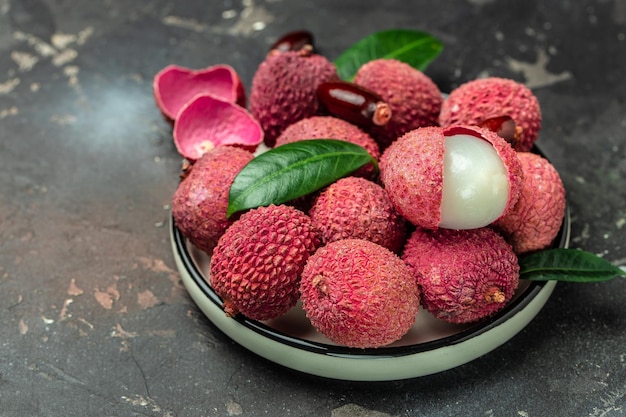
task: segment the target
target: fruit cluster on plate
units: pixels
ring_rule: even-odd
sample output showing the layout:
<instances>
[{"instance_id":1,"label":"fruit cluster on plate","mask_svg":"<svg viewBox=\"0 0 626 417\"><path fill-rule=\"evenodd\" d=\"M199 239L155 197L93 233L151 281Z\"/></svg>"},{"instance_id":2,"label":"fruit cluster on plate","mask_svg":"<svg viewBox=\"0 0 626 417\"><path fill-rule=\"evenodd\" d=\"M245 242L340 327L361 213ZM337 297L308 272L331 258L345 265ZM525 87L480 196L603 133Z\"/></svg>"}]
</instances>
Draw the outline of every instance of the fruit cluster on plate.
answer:
<instances>
[{"instance_id":1,"label":"fruit cluster on plate","mask_svg":"<svg viewBox=\"0 0 626 417\"><path fill-rule=\"evenodd\" d=\"M513 80L493 77L473 80L444 95L425 73L398 59L378 58L363 64L350 82L340 79L335 65L315 50L308 32L287 34L274 45L254 75L248 96L234 68L224 64L197 70L168 65L154 77L154 91L157 104L165 117L173 123L173 141L187 163L172 201L172 214L176 227L194 245L211 256L209 283L222 300L225 315L242 314L257 321L281 317L300 300L311 324L329 339L344 346L363 348L386 346L404 337L422 307L436 317L452 323L476 322L501 310L513 296L519 281L519 255L550 247L560 229L565 212L565 191L558 173L548 160L532 151L542 123L538 100L526 86ZM295 198L231 212L229 197L233 182L258 156L261 146L273 159L282 158L278 148L299 142L299 152L327 139L349 142L366 150L371 159L353 171L315 190L307 189Z\"/></svg>"}]
</instances>

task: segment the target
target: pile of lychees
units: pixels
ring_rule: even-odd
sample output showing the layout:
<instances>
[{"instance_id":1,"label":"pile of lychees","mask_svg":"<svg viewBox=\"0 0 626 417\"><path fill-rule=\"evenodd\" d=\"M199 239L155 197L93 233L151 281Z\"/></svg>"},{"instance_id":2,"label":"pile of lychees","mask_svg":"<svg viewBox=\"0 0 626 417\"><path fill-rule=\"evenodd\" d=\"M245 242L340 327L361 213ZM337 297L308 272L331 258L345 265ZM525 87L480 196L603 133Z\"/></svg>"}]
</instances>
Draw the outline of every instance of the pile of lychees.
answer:
<instances>
[{"instance_id":1,"label":"pile of lychees","mask_svg":"<svg viewBox=\"0 0 626 417\"><path fill-rule=\"evenodd\" d=\"M361 348L385 346L402 338L413 325L420 306L438 318L457 324L476 321L500 311L513 296L519 281L518 255L550 247L559 231L565 213L565 192L557 171L545 158L531 151L542 123L538 100L527 87L513 80L492 77L470 81L444 96L429 76L405 63L394 59L375 59L361 66L351 83L340 80L334 64L315 52L309 39L300 33L288 35L275 45L255 72L248 99L236 71L224 64L197 71L175 66L166 67L154 77L154 92L160 110L173 122L174 143L188 164L173 198L172 213L175 225L190 242L211 256L209 280L229 316L240 314L259 321L281 316L300 301L313 327L337 344ZM322 138L338 139L363 146L380 166L366 165L322 189L286 203L272 204L227 216L230 187L238 173L255 157L254 152L262 142L269 148L300 141Z\"/></svg>"}]
</instances>

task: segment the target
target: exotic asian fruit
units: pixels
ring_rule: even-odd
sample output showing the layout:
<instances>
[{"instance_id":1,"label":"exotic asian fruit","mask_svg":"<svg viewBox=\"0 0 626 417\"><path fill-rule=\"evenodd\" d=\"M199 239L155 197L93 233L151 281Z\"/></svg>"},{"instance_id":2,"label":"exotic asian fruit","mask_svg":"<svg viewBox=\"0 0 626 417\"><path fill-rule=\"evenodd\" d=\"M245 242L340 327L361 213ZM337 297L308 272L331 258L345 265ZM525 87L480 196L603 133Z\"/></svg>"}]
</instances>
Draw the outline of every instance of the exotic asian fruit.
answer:
<instances>
[{"instance_id":1,"label":"exotic asian fruit","mask_svg":"<svg viewBox=\"0 0 626 417\"><path fill-rule=\"evenodd\" d=\"M260 123L265 132L265 144L270 147L274 146L276 139L285 128L299 120L315 115L318 111L319 106L316 91L319 84L326 81L339 79L335 66L324 57L304 49L299 51L291 51L276 53L269 53L264 61L259 66L253 78L249 100L250 110Z\"/></svg>"},{"instance_id":2,"label":"exotic asian fruit","mask_svg":"<svg viewBox=\"0 0 626 417\"><path fill-rule=\"evenodd\" d=\"M229 190L234 179L241 169L254 157L252 153L240 148L228 146L219 146L206 153L196 161L188 170L185 177L179 184L174 194L172 202L172 214L175 224L183 235L198 248L210 254L227 227L234 221L226 216L227 211Z\"/></svg>"},{"instance_id":3,"label":"exotic asian fruit","mask_svg":"<svg viewBox=\"0 0 626 417\"><path fill-rule=\"evenodd\" d=\"M413 326L419 307L419 292L415 278L408 266L396 255L379 245L368 241L356 239L346 239L333 242L320 248L309 258L302 274L300 289L303 308L314 327L334 342L345 346L363 348L374 348L387 345L400 339Z\"/></svg>"},{"instance_id":4,"label":"exotic asian fruit","mask_svg":"<svg viewBox=\"0 0 626 417\"><path fill-rule=\"evenodd\" d=\"M486 226L508 212L518 199L522 182L522 172L516 153L506 141L494 132L476 127L455 126L446 129L435 127L420 128L403 135L384 152L380 162L381 179L387 192L397 211L414 225L429 228L471 229Z\"/></svg>"},{"instance_id":5,"label":"exotic asian fruit","mask_svg":"<svg viewBox=\"0 0 626 417\"><path fill-rule=\"evenodd\" d=\"M544 249L550 246L560 230L565 213L565 190L558 172L548 160L537 154L526 152L521 152L517 154L521 163L524 179L519 199L513 208L503 217L494 223L494 227L503 234L513 246L514 250L518 254Z\"/></svg>"},{"instance_id":6,"label":"exotic asian fruit","mask_svg":"<svg viewBox=\"0 0 626 417\"><path fill-rule=\"evenodd\" d=\"M396 211L383 188L379 185L364 178L352 177L347 177L339 180L324 189L316 199L309 213L314 226L320 231L323 243L350 238L364 239L381 245L394 252L398 252L405 240L406 228L406 222Z\"/></svg>"},{"instance_id":7,"label":"exotic asian fruit","mask_svg":"<svg viewBox=\"0 0 626 417\"><path fill-rule=\"evenodd\" d=\"M422 72L401 61L390 59L377 59L364 64L358 71L354 79L355 83L375 92L391 107L392 117L385 126L373 126L367 130L378 142L382 150L403 134L418 127L431 126L436 126L443 99L440 90L432 80Z\"/></svg>"},{"instance_id":8,"label":"exotic asian fruit","mask_svg":"<svg viewBox=\"0 0 626 417\"><path fill-rule=\"evenodd\" d=\"M229 317L240 313L249 318L257 320L265 320L278 317L295 305L299 297L298 287L301 273L306 261L319 245L319 238L312 225L309 217L295 208L284 205L271 205L251 210L245 213L223 234L214 250L210 265L210 284L222 299L224 310Z\"/></svg>"},{"instance_id":9,"label":"exotic asian fruit","mask_svg":"<svg viewBox=\"0 0 626 417\"><path fill-rule=\"evenodd\" d=\"M490 119L497 117L508 116L512 118L519 132L516 140L512 145L518 151L529 151L538 137L542 119L539 102L530 89L524 85L513 80L502 78L490 77L470 81L453 90L443 104L439 118L439 124L443 127L461 124L470 125L479 125Z\"/></svg>"},{"instance_id":10,"label":"exotic asian fruit","mask_svg":"<svg viewBox=\"0 0 626 417\"><path fill-rule=\"evenodd\" d=\"M517 258L510 245L498 234L490 228L463 230L440 229L432 230L417 228L406 242L402 258L414 272L420 287L422 306L436 317L452 323L464 323L473 322L489 316L502 309L512 297L519 281L519 266Z\"/></svg>"},{"instance_id":11,"label":"exotic asian fruit","mask_svg":"<svg viewBox=\"0 0 626 417\"><path fill-rule=\"evenodd\" d=\"M275 146L308 139L335 139L350 142L365 148L372 157L377 161L380 157L380 153L379 146L371 136L356 126L344 120L330 116L313 116L301 120L287 127L277 139ZM374 166L369 164L357 170L357 175L370 178L374 175Z\"/></svg>"}]
</instances>

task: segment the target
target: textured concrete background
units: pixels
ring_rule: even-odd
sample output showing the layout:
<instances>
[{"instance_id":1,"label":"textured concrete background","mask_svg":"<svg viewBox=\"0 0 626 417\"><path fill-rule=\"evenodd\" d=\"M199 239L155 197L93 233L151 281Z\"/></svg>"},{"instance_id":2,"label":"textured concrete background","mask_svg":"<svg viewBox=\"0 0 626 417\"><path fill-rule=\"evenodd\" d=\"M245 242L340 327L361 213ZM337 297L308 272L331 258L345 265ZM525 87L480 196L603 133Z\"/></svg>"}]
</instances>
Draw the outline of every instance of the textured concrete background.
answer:
<instances>
[{"instance_id":1,"label":"textured concrete background","mask_svg":"<svg viewBox=\"0 0 626 417\"><path fill-rule=\"evenodd\" d=\"M626 1L565 1L326 1L247 0L243 1L144 1L0 0L0 416L363 416L620 416L626 414L626 282L623 278L599 284L559 284L547 305L533 322L504 346L460 368L419 379L380 383L347 383L303 375L265 361L229 340L207 320L182 288L171 252L167 227L169 202L177 183L181 161L172 144L170 127L162 120L152 98L152 76L170 63L196 68L224 62L236 68L247 87L268 46L284 32L305 27L314 33L320 50L331 59L363 36L382 29L403 27L428 31L445 42L444 52L426 71L444 91L482 75L506 76L531 86L542 104L544 124L539 143L564 178L573 219L572 245L601 255L618 266L626 264L625 207L626 137Z\"/></svg>"}]
</instances>

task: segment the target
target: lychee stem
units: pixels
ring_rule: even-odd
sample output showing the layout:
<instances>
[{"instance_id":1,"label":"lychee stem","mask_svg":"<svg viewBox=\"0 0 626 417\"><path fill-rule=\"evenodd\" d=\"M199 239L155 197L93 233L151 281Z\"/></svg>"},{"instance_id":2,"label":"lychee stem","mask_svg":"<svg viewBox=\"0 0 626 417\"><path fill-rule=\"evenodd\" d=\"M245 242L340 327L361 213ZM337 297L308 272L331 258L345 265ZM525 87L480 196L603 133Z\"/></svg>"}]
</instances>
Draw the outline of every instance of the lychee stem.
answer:
<instances>
[{"instance_id":1,"label":"lychee stem","mask_svg":"<svg viewBox=\"0 0 626 417\"><path fill-rule=\"evenodd\" d=\"M490 303L501 303L505 302L506 298L505 294L497 287L490 287L485 293L485 300Z\"/></svg>"},{"instance_id":2,"label":"lychee stem","mask_svg":"<svg viewBox=\"0 0 626 417\"><path fill-rule=\"evenodd\" d=\"M232 301L226 298L223 302L223 309L227 317L233 317L238 314L238 310Z\"/></svg>"},{"instance_id":3,"label":"lychee stem","mask_svg":"<svg viewBox=\"0 0 626 417\"><path fill-rule=\"evenodd\" d=\"M181 181L188 177L192 170L193 166L192 162L186 159L184 159L182 164L181 171L179 174L179 178Z\"/></svg>"},{"instance_id":4,"label":"lychee stem","mask_svg":"<svg viewBox=\"0 0 626 417\"><path fill-rule=\"evenodd\" d=\"M313 287L317 288L322 294L327 295L328 293L328 289L323 276L321 275L315 275L317 276L313 277L312 282Z\"/></svg>"}]
</instances>

